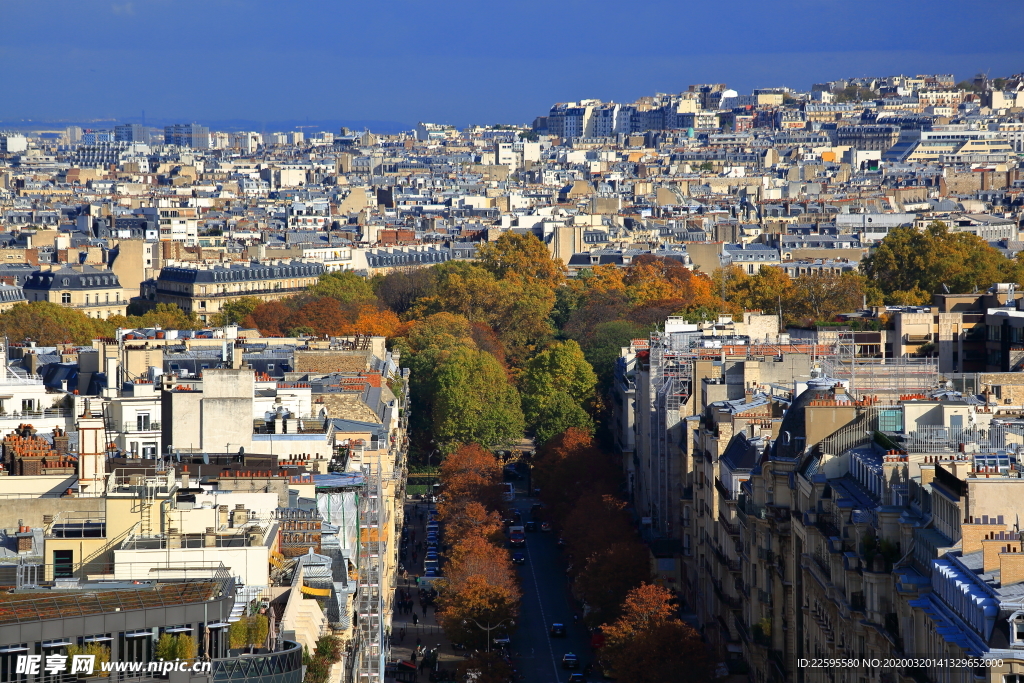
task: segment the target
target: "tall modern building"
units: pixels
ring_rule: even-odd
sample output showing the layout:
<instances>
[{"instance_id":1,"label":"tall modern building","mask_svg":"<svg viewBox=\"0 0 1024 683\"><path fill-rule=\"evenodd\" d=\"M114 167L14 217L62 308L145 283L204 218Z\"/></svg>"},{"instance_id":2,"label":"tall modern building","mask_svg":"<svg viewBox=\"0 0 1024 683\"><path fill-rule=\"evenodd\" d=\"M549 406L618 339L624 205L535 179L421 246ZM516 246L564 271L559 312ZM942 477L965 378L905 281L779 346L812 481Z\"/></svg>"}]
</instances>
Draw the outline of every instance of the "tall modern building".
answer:
<instances>
[{"instance_id":1,"label":"tall modern building","mask_svg":"<svg viewBox=\"0 0 1024 683\"><path fill-rule=\"evenodd\" d=\"M115 127L114 132L116 142L128 142L149 143L149 139L144 126L140 124L123 124Z\"/></svg>"},{"instance_id":2,"label":"tall modern building","mask_svg":"<svg viewBox=\"0 0 1024 683\"><path fill-rule=\"evenodd\" d=\"M176 124L165 127L164 138L165 144L186 147L202 149L210 148L210 133L208 127L193 123L191 124Z\"/></svg>"}]
</instances>

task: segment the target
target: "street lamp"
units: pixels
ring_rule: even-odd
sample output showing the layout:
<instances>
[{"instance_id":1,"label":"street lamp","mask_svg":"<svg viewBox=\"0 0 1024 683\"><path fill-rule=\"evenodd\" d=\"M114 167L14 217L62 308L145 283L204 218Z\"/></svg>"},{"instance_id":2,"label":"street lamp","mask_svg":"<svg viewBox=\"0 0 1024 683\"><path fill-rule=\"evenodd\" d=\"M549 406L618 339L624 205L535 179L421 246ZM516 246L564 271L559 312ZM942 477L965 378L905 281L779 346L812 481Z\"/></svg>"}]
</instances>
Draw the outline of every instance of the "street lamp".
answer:
<instances>
[{"instance_id":1,"label":"street lamp","mask_svg":"<svg viewBox=\"0 0 1024 683\"><path fill-rule=\"evenodd\" d=\"M468 624L470 621L482 630L487 631L487 652L489 655L491 642L490 632L502 626L505 622L509 622L510 626L514 626L514 619L510 618L504 619L493 626L488 625L486 627L482 625L474 619L470 618L463 620L463 624Z\"/></svg>"}]
</instances>

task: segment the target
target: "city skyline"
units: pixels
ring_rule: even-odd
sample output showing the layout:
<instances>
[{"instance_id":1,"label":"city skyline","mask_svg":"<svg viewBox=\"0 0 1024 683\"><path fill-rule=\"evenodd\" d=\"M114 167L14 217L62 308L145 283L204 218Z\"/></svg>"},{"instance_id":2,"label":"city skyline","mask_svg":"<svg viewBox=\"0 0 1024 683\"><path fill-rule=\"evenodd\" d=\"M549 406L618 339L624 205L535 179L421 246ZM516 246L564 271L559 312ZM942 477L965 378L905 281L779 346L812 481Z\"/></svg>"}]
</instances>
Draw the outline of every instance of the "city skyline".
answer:
<instances>
[{"instance_id":1,"label":"city skyline","mask_svg":"<svg viewBox=\"0 0 1024 683\"><path fill-rule=\"evenodd\" d=\"M1024 54L1016 39L1024 25L1024 13L1011 3L990 1L965 6L951 2L888 4L875 0L853 6L791 0L766 6L744 1L735 4L725 23L717 7L647 3L641 11L624 15L610 4L543 6L530 1L513 12L483 9L460 1L431 6L400 2L348 7L290 6L287 17L266 2L195 3L137 0L123 3L84 2L56 13L44 11L49 2L27 6L5 3L0 11L7 25L21 28L0 38L0 56L11 65L0 104L0 120L138 119L143 109L156 120L317 120L413 124L425 120L462 126L475 123L527 123L554 102L591 98L625 102L653 92L678 92L695 82L724 82L742 92L758 87L788 86L803 91L819 80L900 73L954 73L959 81L981 71L993 75L1020 72ZM663 26L679 27L664 37L652 32ZM984 35L984 41L956 38Z\"/></svg>"}]
</instances>

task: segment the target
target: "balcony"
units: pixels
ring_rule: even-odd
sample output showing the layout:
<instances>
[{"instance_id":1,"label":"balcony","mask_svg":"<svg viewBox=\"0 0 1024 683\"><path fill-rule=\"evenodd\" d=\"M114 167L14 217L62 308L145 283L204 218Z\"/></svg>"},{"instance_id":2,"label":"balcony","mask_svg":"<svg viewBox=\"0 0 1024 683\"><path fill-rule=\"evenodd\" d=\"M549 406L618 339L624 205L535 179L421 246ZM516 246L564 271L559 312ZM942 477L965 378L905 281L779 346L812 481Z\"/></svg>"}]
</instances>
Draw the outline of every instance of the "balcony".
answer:
<instances>
[{"instance_id":1,"label":"balcony","mask_svg":"<svg viewBox=\"0 0 1024 683\"><path fill-rule=\"evenodd\" d=\"M236 681L250 683L300 683L302 679L302 646L298 643L285 640L283 649L273 652L246 654L242 651L232 651L236 655L230 658L213 660L212 677L214 681Z\"/></svg>"},{"instance_id":2,"label":"balcony","mask_svg":"<svg viewBox=\"0 0 1024 683\"><path fill-rule=\"evenodd\" d=\"M137 421L124 421L122 431L124 433L153 432L159 432L161 429L161 421L145 421L141 422Z\"/></svg>"}]
</instances>

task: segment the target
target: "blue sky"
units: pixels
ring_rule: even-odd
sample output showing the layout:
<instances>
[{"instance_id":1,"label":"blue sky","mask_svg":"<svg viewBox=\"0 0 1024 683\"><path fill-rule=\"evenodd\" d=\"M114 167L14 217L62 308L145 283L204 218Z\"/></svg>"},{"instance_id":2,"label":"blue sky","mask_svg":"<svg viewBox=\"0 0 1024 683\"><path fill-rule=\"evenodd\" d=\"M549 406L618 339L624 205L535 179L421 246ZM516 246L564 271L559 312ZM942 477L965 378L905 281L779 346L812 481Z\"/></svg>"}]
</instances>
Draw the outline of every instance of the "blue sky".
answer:
<instances>
[{"instance_id":1,"label":"blue sky","mask_svg":"<svg viewBox=\"0 0 1024 683\"><path fill-rule=\"evenodd\" d=\"M554 102L590 97L628 101L653 92L677 92L696 82L725 82L740 91L780 85L807 89L814 81L868 74L953 72L959 80L982 70L1004 75L1024 70L1024 1L1011 0L734 0L730 2L531 0L503 2L456 0L389 0L308 2L301 0L0 0L0 120L117 118L138 117L144 109L148 119L277 121L286 119L428 121L458 124L532 121Z\"/></svg>"}]
</instances>

